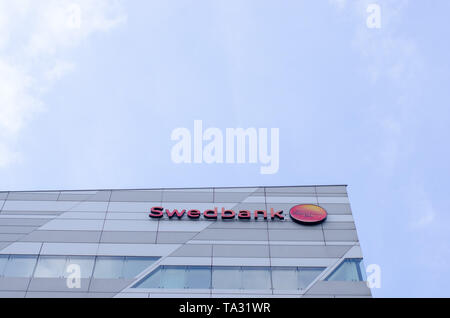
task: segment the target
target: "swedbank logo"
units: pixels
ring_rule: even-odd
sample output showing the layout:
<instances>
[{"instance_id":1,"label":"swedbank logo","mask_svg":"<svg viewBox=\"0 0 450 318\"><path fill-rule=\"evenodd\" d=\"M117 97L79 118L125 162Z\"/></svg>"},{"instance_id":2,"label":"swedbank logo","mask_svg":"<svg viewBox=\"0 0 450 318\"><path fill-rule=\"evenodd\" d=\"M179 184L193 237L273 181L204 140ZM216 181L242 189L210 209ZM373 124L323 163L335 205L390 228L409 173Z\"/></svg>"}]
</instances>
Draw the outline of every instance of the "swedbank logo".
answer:
<instances>
[{"instance_id":1,"label":"swedbank logo","mask_svg":"<svg viewBox=\"0 0 450 318\"><path fill-rule=\"evenodd\" d=\"M321 223L327 218L327 214L326 210L319 206L311 204L303 204L292 207L290 211L290 217L296 222L302 224L312 225Z\"/></svg>"},{"instance_id":2,"label":"swedbank logo","mask_svg":"<svg viewBox=\"0 0 450 318\"><path fill-rule=\"evenodd\" d=\"M284 220L283 210L271 208L270 211L264 210L238 210L216 207L202 211L197 209L168 209L161 206L155 206L157 207L152 207L149 216L150 218L159 219L165 216L169 219L177 218L178 219L182 219L185 215L190 219L197 219L218 220L216 219L228 220L237 219L242 220L259 219ZM323 222L327 216L327 212L322 208L318 206L310 204L303 204L301 205L296 205L290 209L290 215L293 220L298 223L314 225Z\"/></svg>"}]
</instances>

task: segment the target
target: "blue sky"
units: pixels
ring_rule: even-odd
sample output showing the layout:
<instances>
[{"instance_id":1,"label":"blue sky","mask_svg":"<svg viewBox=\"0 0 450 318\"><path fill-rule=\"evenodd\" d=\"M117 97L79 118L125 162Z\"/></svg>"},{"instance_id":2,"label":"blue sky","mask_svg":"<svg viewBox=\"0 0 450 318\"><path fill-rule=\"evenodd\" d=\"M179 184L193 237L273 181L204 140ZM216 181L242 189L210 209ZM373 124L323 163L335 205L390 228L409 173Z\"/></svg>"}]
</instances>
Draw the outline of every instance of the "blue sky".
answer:
<instances>
[{"instance_id":1,"label":"blue sky","mask_svg":"<svg viewBox=\"0 0 450 318\"><path fill-rule=\"evenodd\" d=\"M449 195L450 78L449 1L348 1L344 0L296 1L179 0L175 1L0 0L0 190L128 188L222 186L347 184L366 264L380 264L382 272L382 288L372 292L379 297L450 296ZM280 169L276 175L260 175L258 165L175 165L171 160L171 131L178 127L192 128L195 119L203 120L204 127L280 128ZM381 29L369 29L366 25L368 3L381 5ZM79 8L81 21L66 22Z\"/></svg>"}]
</instances>

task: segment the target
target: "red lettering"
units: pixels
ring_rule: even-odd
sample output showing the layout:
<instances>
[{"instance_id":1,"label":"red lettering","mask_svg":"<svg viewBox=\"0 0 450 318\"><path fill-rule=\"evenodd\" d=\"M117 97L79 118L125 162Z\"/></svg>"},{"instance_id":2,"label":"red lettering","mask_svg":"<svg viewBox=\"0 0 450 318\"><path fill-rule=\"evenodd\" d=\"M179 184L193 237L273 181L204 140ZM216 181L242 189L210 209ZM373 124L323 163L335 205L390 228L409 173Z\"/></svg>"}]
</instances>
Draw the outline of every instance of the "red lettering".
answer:
<instances>
[{"instance_id":1,"label":"red lettering","mask_svg":"<svg viewBox=\"0 0 450 318\"><path fill-rule=\"evenodd\" d=\"M150 212L149 217L154 218L162 218L163 216L163 207L152 207L151 210L151 214Z\"/></svg>"},{"instance_id":2,"label":"red lettering","mask_svg":"<svg viewBox=\"0 0 450 318\"><path fill-rule=\"evenodd\" d=\"M171 218L176 215L179 219L181 219L186 211L185 209L181 210L180 212L176 209L175 209L172 211L171 211L168 209L166 209L166 214L167 214L169 218Z\"/></svg>"},{"instance_id":3,"label":"red lettering","mask_svg":"<svg viewBox=\"0 0 450 318\"><path fill-rule=\"evenodd\" d=\"M224 208L222 208L222 210L221 215L222 219L231 219L235 218L235 216L236 214L234 210L227 210Z\"/></svg>"},{"instance_id":4,"label":"red lettering","mask_svg":"<svg viewBox=\"0 0 450 318\"><path fill-rule=\"evenodd\" d=\"M218 213L218 208L216 207L215 206L214 210L208 210L204 211L204 214L203 212L205 218L210 219L217 219Z\"/></svg>"},{"instance_id":5,"label":"red lettering","mask_svg":"<svg viewBox=\"0 0 450 318\"><path fill-rule=\"evenodd\" d=\"M255 210L254 213L254 218L257 219L258 219L258 214L263 214L265 221L267 218L267 214L266 210Z\"/></svg>"},{"instance_id":6,"label":"red lettering","mask_svg":"<svg viewBox=\"0 0 450 318\"><path fill-rule=\"evenodd\" d=\"M251 212L247 210L241 210L240 212L239 210L238 218L241 219L250 219L251 217Z\"/></svg>"},{"instance_id":7,"label":"red lettering","mask_svg":"<svg viewBox=\"0 0 450 318\"><path fill-rule=\"evenodd\" d=\"M275 212L275 211L272 207L271 210L271 219L274 220L275 218L276 217L282 220L284 220L284 216L282 215L283 211L284 210L282 210Z\"/></svg>"},{"instance_id":8,"label":"red lettering","mask_svg":"<svg viewBox=\"0 0 450 318\"><path fill-rule=\"evenodd\" d=\"M190 212L189 210L187 214L188 216L188 217L193 219L195 218L199 218L200 216L200 211L198 210L190 210Z\"/></svg>"}]
</instances>

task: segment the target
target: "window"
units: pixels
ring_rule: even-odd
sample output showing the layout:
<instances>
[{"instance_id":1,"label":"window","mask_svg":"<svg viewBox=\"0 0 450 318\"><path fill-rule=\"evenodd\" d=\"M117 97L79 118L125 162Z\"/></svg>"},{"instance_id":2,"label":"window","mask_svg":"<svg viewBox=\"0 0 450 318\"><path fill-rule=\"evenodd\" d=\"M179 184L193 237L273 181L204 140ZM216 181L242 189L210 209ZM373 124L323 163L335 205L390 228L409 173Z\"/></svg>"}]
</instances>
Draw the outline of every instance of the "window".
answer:
<instances>
[{"instance_id":1,"label":"window","mask_svg":"<svg viewBox=\"0 0 450 318\"><path fill-rule=\"evenodd\" d=\"M80 270L81 278L89 278L92 276L93 266L94 268L95 259L94 257L84 256L86 257L80 256L68 256L67 261L64 273L64 278L67 278L70 274L68 271L69 267L74 264L80 266Z\"/></svg>"},{"instance_id":2,"label":"window","mask_svg":"<svg viewBox=\"0 0 450 318\"><path fill-rule=\"evenodd\" d=\"M213 267L212 276L212 284L214 289L241 289L242 273L239 267Z\"/></svg>"},{"instance_id":3,"label":"window","mask_svg":"<svg viewBox=\"0 0 450 318\"><path fill-rule=\"evenodd\" d=\"M2 277L9 257L6 255L0 255L0 277Z\"/></svg>"},{"instance_id":4,"label":"window","mask_svg":"<svg viewBox=\"0 0 450 318\"><path fill-rule=\"evenodd\" d=\"M211 268L209 267L199 267L201 266L195 267L191 266L187 268L186 277L186 288L195 289L210 289L211 287Z\"/></svg>"},{"instance_id":5,"label":"window","mask_svg":"<svg viewBox=\"0 0 450 318\"><path fill-rule=\"evenodd\" d=\"M153 272L142 281L135 286L135 288L153 288L176 289L209 289L211 285L211 268L206 266L161 266Z\"/></svg>"},{"instance_id":6,"label":"window","mask_svg":"<svg viewBox=\"0 0 450 318\"><path fill-rule=\"evenodd\" d=\"M270 272L270 267L242 267L242 288L247 290L250 289L271 289Z\"/></svg>"},{"instance_id":7,"label":"window","mask_svg":"<svg viewBox=\"0 0 450 318\"><path fill-rule=\"evenodd\" d=\"M139 274L144 270L153 264L158 258L152 257L97 257L94 274L94 278L107 279L117 279L122 278L129 279L133 278Z\"/></svg>"},{"instance_id":8,"label":"window","mask_svg":"<svg viewBox=\"0 0 450 318\"><path fill-rule=\"evenodd\" d=\"M19 255L10 255L4 269L3 276L8 277L28 278L32 276L33 272L36 262L37 256Z\"/></svg>"},{"instance_id":9,"label":"window","mask_svg":"<svg viewBox=\"0 0 450 318\"><path fill-rule=\"evenodd\" d=\"M268 267L246 266L169 266L165 265L159 267L135 285L132 288L139 288L186 289L222 289L245 290L268 290L272 289L279 290L299 290L304 289L310 285L323 271L326 267Z\"/></svg>"},{"instance_id":10,"label":"window","mask_svg":"<svg viewBox=\"0 0 450 318\"><path fill-rule=\"evenodd\" d=\"M62 278L64 274L66 266L66 257L50 256L41 256L39 258L34 277L43 278Z\"/></svg>"},{"instance_id":11,"label":"window","mask_svg":"<svg viewBox=\"0 0 450 318\"><path fill-rule=\"evenodd\" d=\"M365 281L366 279L365 271L362 259L352 258L354 259L346 259L325 279L328 281Z\"/></svg>"},{"instance_id":12,"label":"window","mask_svg":"<svg viewBox=\"0 0 450 318\"><path fill-rule=\"evenodd\" d=\"M298 289L297 280L297 268L295 267L287 267L283 268L273 268L272 271L273 288L276 290L294 290Z\"/></svg>"},{"instance_id":13,"label":"window","mask_svg":"<svg viewBox=\"0 0 450 318\"><path fill-rule=\"evenodd\" d=\"M275 290L299 290L304 289L310 285L319 275L326 268L322 267L283 267L277 268L275 266L272 270L272 275L273 285Z\"/></svg>"},{"instance_id":14,"label":"window","mask_svg":"<svg viewBox=\"0 0 450 318\"><path fill-rule=\"evenodd\" d=\"M108 278L115 279L122 278L123 263L125 259L124 257L98 257L96 261L95 269L94 274L94 278L106 279Z\"/></svg>"},{"instance_id":15,"label":"window","mask_svg":"<svg viewBox=\"0 0 450 318\"><path fill-rule=\"evenodd\" d=\"M310 267L312 268L304 267L299 267L298 270L298 285L300 289L304 289L307 287L322 273L325 268L318 268Z\"/></svg>"}]
</instances>

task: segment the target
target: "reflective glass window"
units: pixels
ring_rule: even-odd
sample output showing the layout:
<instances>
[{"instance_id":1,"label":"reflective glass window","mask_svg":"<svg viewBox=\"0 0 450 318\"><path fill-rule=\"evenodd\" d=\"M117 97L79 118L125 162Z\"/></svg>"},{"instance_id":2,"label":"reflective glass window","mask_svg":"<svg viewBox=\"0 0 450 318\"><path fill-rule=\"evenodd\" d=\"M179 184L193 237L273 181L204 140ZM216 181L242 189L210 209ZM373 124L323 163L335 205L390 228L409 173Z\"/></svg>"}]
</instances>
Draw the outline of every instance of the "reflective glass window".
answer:
<instances>
[{"instance_id":1,"label":"reflective glass window","mask_svg":"<svg viewBox=\"0 0 450 318\"><path fill-rule=\"evenodd\" d=\"M240 288L247 289L271 289L270 268L268 267L242 267L242 287Z\"/></svg>"},{"instance_id":2,"label":"reflective glass window","mask_svg":"<svg viewBox=\"0 0 450 318\"><path fill-rule=\"evenodd\" d=\"M158 268L136 285L135 284L134 288L161 288L161 282L162 272L162 267L158 267Z\"/></svg>"},{"instance_id":3,"label":"reflective glass window","mask_svg":"<svg viewBox=\"0 0 450 318\"><path fill-rule=\"evenodd\" d=\"M94 278L107 279L118 279L123 277L123 269L124 265L125 257L97 257L96 261L94 274Z\"/></svg>"},{"instance_id":4,"label":"reflective glass window","mask_svg":"<svg viewBox=\"0 0 450 318\"><path fill-rule=\"evenodd\" d=\"M126 257L125 260L123 270L123 277L126 278L133 278L140 274L143 271L154 263L157 259L158 258L142 257Z\"/></svg>"},{"instance_id":5,"label":"reflective glass window","mask_svg":"<svg viewBox=\"0 0 450 318\"><path fill-rule=\"evenodd\" d=\"M87 257L81 256L70 256L67 260L64 271L64 277L66 278L73 272L68 270L72 270L71 265L76 265L80 266L80 272L81 278L90 278L92 275L92 273L94 265L95 258L93 257L85 256Z\"/></svg>"},{"instance_id":6,"label":"reflective glass window","mask_svg":"<svg viewBox=\"0 0 450 318\"><path fill-rule=\"evenodd\" d=\"M365 273L363 264L362 259L345 259L325 280L332 281L365 281Z\"/></svg>"},{"instance_id":7,"label":"reflective glass window","mask_svg":"<svg viewBox=\"0 0 450 318\"><path fill-rule=\"evenodd\" d=\"M62 278L64 275L65 267L67 259L66 257L50 256L40 256L38 262L35 273L34 272L34 277L41 278Z\"/></svg>"},{"instance_id":8,"label":"reflective glass window","mask_svg":"<svg viewBox=\"0 0 450 318\"><path fill-rule=\"evenodd\" d=\"M296 267L279 267L281 268L274 267L272 270L273 289L278 290L298 290L298 272Z\"/></svg>"},{"instance_id":9,"label":"reflective glass window","mask_svg":"<svg viewBox=\"0 0 450 318\"><path fill-rule=\"evenodd\" d=\"M186 271L185 267L167 266L165 266L162 271L162 275L160 281L160 288L171 289L181 289L185 288L186 275Z\"/></svg>"},{"instance_id":10,"label":"reflective glass window","mask_svg":"<svg viewBox=\"0 0 450 318\"><path fill-rule=\"evenodd\" d=\"M204 266L188 266L186 270L186 283L185 287L192 289L207 289L211 288L211 267Z\"/></svg>"},{"instance_id":11,"label":"reflective glass window","mask_svg":"<svg viewBox=\"0 0 450 318\"><path fill-rule=\"evenodd\" d=\"M6 266L9 256L7 255L0 255L0 277L3 276L4 272L4 270Z\"/></svg>"},{"instance_id":12,"label":"reflective glass window","mask_svg":"<svg viewBox=\"0 0 450 318\"><path fill-rule=\"evenodd\" d=\"M25 277L23 278L31 277L36 263L37 258L36 256L18 255L11 255L9 258L4 270L4 276L7 277Z\"/></svg>"},{"instance_id":13,"label":"reflective glass window","mask_svg":"<svg viewBox=\"0 0 450 318\"><path fill-rule=\"evenodd\" d=\"M299 267L298 270L298 285L299 289L304 289L307 287L322 273L325 268L313 267Z\"/></svg>"},{"instance_id":14,"label":"reflective glass window","mask_svg":"<svg viewBox=\"0 0 450 318\"><path fill-rule=\"evenodd\" d=\"M214 289L242 289L242 271L240 267L213 267L212 280L212 285Z\"/></svg>"}]
</instances>

